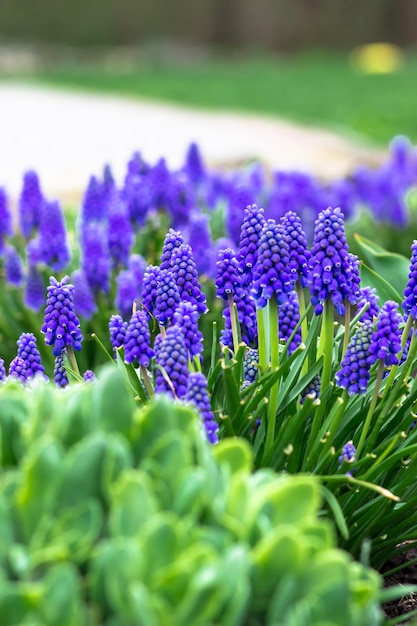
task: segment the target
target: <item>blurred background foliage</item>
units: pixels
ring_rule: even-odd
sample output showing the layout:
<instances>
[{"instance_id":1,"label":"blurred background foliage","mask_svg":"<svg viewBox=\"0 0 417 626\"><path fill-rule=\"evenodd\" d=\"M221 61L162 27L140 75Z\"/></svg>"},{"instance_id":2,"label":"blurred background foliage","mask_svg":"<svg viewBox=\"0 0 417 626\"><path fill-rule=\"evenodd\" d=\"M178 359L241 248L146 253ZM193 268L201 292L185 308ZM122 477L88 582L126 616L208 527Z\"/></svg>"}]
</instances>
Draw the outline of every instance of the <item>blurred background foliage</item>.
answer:
<instances>
[{"instance_id":1,"label":"blurred background foliage","mask_svg":"<svg viewBox=\"0 0 417 626\"><path fill-rule=\"evenodd\" d=\"M412 0L312 0L201 0L59 0L0 0L0 36L37 41L72 44L77 46L112 45L132 45L157 37L162 37L194 43L245 49L252 48L277 51L296 51L320 47L343 50L371 41L390 41L402 46L417 45L417 3Z\"/></svg>"},{"instance_id":2,"label":"blurred background foliage","mask_svg":"<svg viewBox=\"0 0 417 626\"><path fill-rule=\"evenodd\" d=\"M57 85L166 100L188 105L246 111L287 117L299 121L324 125L358 134L386 146L394 135L404 134L417 143L417 92L415 85L417 70L417 28L417 0L234 0L59 0L0 0L0 76L23 73ZM387 47L371 51L371 56L358 57L354 49L369 42L386 42L397 45L398 55Z\"/></svg>"}]
</instances>

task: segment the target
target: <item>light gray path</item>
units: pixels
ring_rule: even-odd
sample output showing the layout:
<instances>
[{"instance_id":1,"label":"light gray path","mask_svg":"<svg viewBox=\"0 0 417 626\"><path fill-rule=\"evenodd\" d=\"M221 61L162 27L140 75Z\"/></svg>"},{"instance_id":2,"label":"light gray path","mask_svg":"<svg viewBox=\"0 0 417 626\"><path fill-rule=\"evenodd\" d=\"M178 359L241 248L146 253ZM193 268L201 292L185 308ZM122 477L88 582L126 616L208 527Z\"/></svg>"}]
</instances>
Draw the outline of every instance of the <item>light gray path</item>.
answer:
<instances>
[{"instance_id":1,"label":"light gray path","mask_svg":"<svg viewBox=\"0 0 417 626\"><path fill-rule=\"evenodd\" d=\"M100 174L105 163L110 164L118 180L122 179L127 161L135 150L139 150L147 161L154 163L160 156L165 156L170 167L182 165L187 147L192 140L197 142L207 163L216 167L235 165L251 158L261 159L269 168L296 169L315 173L326 178L344 175L358 162L379 163L384 156L382 152L361 146L332 132L258 116L197 110L147 101L59 90L22 84L0 83L0 185L5 187L14 199L20 190L23 171L33 167L40 175L43 189L48 197L78 198L92 173Z\"/></svg>"}]
</instances>

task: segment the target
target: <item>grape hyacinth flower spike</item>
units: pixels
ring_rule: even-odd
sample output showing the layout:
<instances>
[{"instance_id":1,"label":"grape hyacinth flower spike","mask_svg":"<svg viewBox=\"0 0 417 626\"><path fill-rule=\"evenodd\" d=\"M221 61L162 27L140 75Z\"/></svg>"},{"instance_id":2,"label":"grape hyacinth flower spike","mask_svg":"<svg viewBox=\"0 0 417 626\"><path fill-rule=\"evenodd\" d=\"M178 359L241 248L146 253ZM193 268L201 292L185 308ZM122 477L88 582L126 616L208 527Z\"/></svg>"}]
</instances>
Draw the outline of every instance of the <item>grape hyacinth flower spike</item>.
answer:
<instances>
[{"instance_id":1,"label":"grape hyacinth flower spike","mask_svg":"<svg viewBox=\"0 0 417 626\"><path fill-rule=\"evenodd\" d=\"M401 334L400 325L402 322L402 317L398 311L398 305L396 302L387 300L381 308L376 323L376 327L371 337L368 352L368 362L370 366L378 362L377 376L371 401L361 432L360 439L357 448L357 454L359 455L363 449L374 415L375 408L378 402L380 385L388 365L394 373L399 363L399 356L401 353ZM387 391L389 388L392 380L389 376L383 394L384 399L387 395ZM382 420L385 415L383 410L378 420ZM369 445L371 447L376 438L374 434L372 441ZM375 433L378 429L375 426Z\"/></svg>"},{"instance_id":2,"label":"grape hyacinth flower spike","mask_svg":"<svg viewBox=\"0 0 417 626\"><path fill-rule=\"evenodd\" d=\"M155 301L154 315L158 322L159 326L164 328L171 324L174 316L175 311L180 301L180 296L176 282L173 276L169 270L160 270L158 278Z\"/></svg>"},{"instance_id":3,"label":"grape hyacinth flower spike","mask_svg":"<svg viewBox=\"0 0 417 626\"><path fill-rule=\"evenodd\" d=\"M370 375L370 364L368 356L368 352L371 339L373 332L373 323L369 320L365 320L358 328L349 343L341 363L340 368L335 375L336 384L346 390L348 395L362 394L366 393Z\"/></svg>"},{"instance_id":4,"label":"grape hyacinth flower spike","mask_svg":"<svg viewBox=\"0 0 417 626\"><path fill-rule=\"evenodd\" d=\"M3 358L0 358L0 382L2 382L6 380L6 370Z\"/></svg>"},{"instance_id":5,"label":"grape hyacinth flower spike","mask_svg":"<svg viewBox=\"0 0 417 626\"><path fill-rule=\"evenodd\" d=\"M358 282L359 276L357 260L349 251L344 226L344 216L340 208L334 208L329 207L320 213L315 223L313 243L308 271L308 279L312 303L316 315L323 313L318 356L324 355L324 359L322 375L322 391L328 386L331 377L333 336L334 328L334 308L339 315L344 316L346 309L346 302L353 302L360 296ZM347 330L349 323L349 318L345 324L345 339L344 348L347 349L348 337Z\"/></svg>"},{"instance_id":6,"label":"grape hyacinth flower spike","mask_svg":"<svg viewBox=\"0 0 417 626\"><path fill-rule=\"evenodd\" d=\"M216 280L217 296L227 302L229 307L231 326L233 338L234 351L237 352L239 343L235 311L234 306L234 302L242 297L244 293L240 283L239 265L234 251L230 247L219 251L218 255Z\"/></svg>"},{"instance_id":7,"label":"grape hyacinth flower spike","mask_svg":"<svg viewBox=\"0 0 417 626\"><path fill-rule=\"evenodd\" d=\"M64 357L66 354L66 350L63 350L61 354L55 358L54 369L54 382L58 387L63 388L69 385L68 375L67 374L64 363Z\"/></svg>"},{"instance_id":8,"label":"grape hyacinth flower spike","mask_svg":"<svg viewBox=\"0 0 417 626\"><path fill-rule=\"evenodd\" d=\"M45 344L53 347L53 353L56 358L66 349L71 366L77 374L79 372L74 353L74 350L80 351L83 338L80 328L80 322L74 311L74 289L73 285L69 283L70 278L66 275L59 283L52 275L50 278L50 284L47 288L47 299L44 318L44 322L41 329L45 336Z\"/></svg>"},{"instance_id":9,"label":"grape hyacinth flower spike","mask_svg":"<svg viewBox=\"0 0 417 626\"><path fill-rule=\"evenodd\" d=\"M203 347L203 336L198 326L199 312L198 314L197 306L185 301L181 301L174 313L174 323L182 330L188 355L191 362L196 356L197 359L202 357Z\"/></svg>"},{"instance_id":10,"label":"grape hyacinth flower spike","mask_svg":"<svg viewBox=\"0 0 417 626\"><path fill-rule=\"evenodd\" d=\"M214 418L214 415L211 409L210 400L207 388L207 381L204 375L199 372L190 373L188 378L187 389L184 400L194 405L201 417L207 439L212 444L218 443L218 432L219 428L217 423Z\"/></svg>"},{"instance_id":11,"label":"grape hyacinth flower spike","mask_svg":"<svg viewBox=\"0 0 417 626\"><path fill-rule=\"evenodd\" d=\"M123 347L125 341L128 322L123 320L122 315L115 314L110 317L108 328L109 326L110 342L113 349L114 357L116 360L117 349Z\"/></svg>"},{"instance_id":12,"label":"grape hyacinth flower spike","mask_svg":"<svg viewBox=\"0 0 417 626\"><path fill-rule=\"evenodd\" d=\"M166 393L172 397L180 399L184 397L187 391L187 385L189 373L187 362L187 351L185 345L184 336L181 330L176 324L167 329L165 337L161 340L156 353L156 361L157 367L156 371L155 390L156 393Z\"/></svg>"},{"instance_id":13,"label":"grape hyacinth flower spike","mask_svg":"<svg viewBox=\"0 0 417 626\"><path fill-rule=\"evenodd\" d=\"M171 272L177 286L181 300L189 302L195 306L199 314L205 314L208 310L204 293L202 292L197 270L193 257L192 248L187 244L181 244L180 246L173 249L171 258L172 262Z\"/></svg>"},{"instance_id":14,"label":"grape hyacinth flower spike","mask_svg":"<svg viewBox=\"0 0 417 626\"><path fill-rule=\"evenodd\" d=\"M290 270L289 263L289 248L282 225L277 224L275 220L269 219L265 224L261 233L258 256L253 273L253 280L252 293L256 301L257 313L258 342L259 362L261 371L265 371L269 361L274 369L279 367L279 320L278 307L288 300L289 294L294 288L295 279ZM272 452L274 443L279 386L278 382L271 387L268 409L268 422L264 457L266 462ZM268 304L269 321L264 313L264 309Z\"/></svg>"},{"instance_id":15,"label":"grape hyacinth flower spike","mask_svg":"<svg viewBox=\"0 0 417 626\"><path fill-rule=\"evenodd\" d=\"M149 397L152 397L153 393L152 387L148 375L147 370L154 355L154 352L150 345L150 334L147 317L143 311L138 309L134 311L128 324L125 338L123 346L124 348L124 362L130 364L136 362L138 363L143 381Z\"/></svg>"},{"instance_id":16,"label":"grape hyacinth flower spike","mask_svg":"<svg viewBox=\"0 0 417 626\"><path fill-rule=\"evenodd\" d=\"M17 342L17 356L21 358L25 363L26 375L27 380L34 378L37 374L44 375L44 368L41 362L41 358L40 353L37 347L37 341L35 335L32 333L22 333Z\"/></svg>"},{"instance_id":17,"label":"grape hyacinth flower spike","mask_svg":"<svg viewBox=\"0 0 417 626\"><path fill-rule=\"evenodd\" d=\"M239 269L241 276L241 281L242 287L251 287L253 278L253 269L258 257L259 240L263 227L265 223L264 210L255 204L247 206L244 212L244 217L241 228L240 235L238 255L239 259Z\"/></svg>"}]
</instances>

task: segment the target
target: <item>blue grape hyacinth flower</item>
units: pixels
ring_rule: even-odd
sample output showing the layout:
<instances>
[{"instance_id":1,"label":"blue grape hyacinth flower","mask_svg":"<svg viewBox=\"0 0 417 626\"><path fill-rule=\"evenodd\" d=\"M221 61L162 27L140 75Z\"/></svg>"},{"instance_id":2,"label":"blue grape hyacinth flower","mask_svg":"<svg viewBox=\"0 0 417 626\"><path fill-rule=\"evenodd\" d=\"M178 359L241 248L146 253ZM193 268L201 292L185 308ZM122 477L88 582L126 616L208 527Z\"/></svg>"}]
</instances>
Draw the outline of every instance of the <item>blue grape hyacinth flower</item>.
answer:
<instances>
[{"instance_id":1,"label":"blue grape hyacinth flower","mask_svg":"<svg viewBox=\"0 0 417 626\"><path fill-rule=\"evenodd\" d=\"M198 272L195 264L191 247L187 244L182 244L172 250L172 262L171 273L177 286L181 300L189 302L195 306L199 314L203 314L208 311L205 294L202 291L198 276Z\"/></svg>"},{"instance_id":2,"label":"blue grape hyacinth flower","mask_svg":"<svg viewBox=\"0 0 417 626\"><path fill-rule=\"evenodd\" d=\"M124 347L124 359L126 363L133 363L135 360L140 366L148 367L153 356L154 352L150 345L150 333L147 318L144 312L140 310L136 310L131 317L126 330L126 334L123 345Z\"/></svg>"},{"instance_id":3,"label":"blue grape hyacinth flower","mask_svg":"<svg viewBox=\"0 0 417 626\"><path fill-rule=\"evenodd\" d=\"M58 356L62 353L64 349L71 347L75 350L80 351L83 338L80 328L80 322L75 313L74 306L74 289L73 285L69 283L70 278L66 275L59 283L52 275L50 278L50 284L47 288L47 298L43 324L41 330L45 337L45 341L46 345L52 346L54 356Z\"/></svg>"},{"instance_id":4,"label":"blue grape hyacinth flower","mask_svg":"<svg viewBox=\"0 0 417 626\"><path fill-rule=\"evenodd\" d=\"M288 300L288 295L293 289L295 281L294 277L291 272L289 264L289 247L282 226L276 223L275 220L269 219L265 224L262 230L259 245L258 257L253 272L253 280L252 293L258 309L264 308L272 298L276 298L277 304L279 305Z\"/></svg>"},{"instance_id":5,"label":"blue grape hyacinth flower","mask_svg":"<svg viewBox=\"0 0 417 626\"><path fill-rule=\"evenodd\" d=\"M346 389L349 395L362 394L366 393L367 388L370 376L369 347L374 329L372 321L367 320L360 325L350 341L341 363L340 368L337 372L335 378L337 385Z\"/></svg>"},{"instance_id":6,"label":"blue grape hyacinth flower","mask_svg":"<svg viewBox=\"0 0 417 626\"><path fill-rule=\"evenodd\" d=\"M25 362L26 374L27 379L34 378L37 374L44 375L44 368L41 362L41 356L37 346L37 341L35 335L32 333L22 333L19 337L17 344L18 349L16 354Z\"/></svg>"},{"instance_id":7,"label":"blue grape hyacinth flower","mask_svg":"<svg viewBox=\"0 0 417 626\"><path fill-rule=\"evenodd\" d=\"M155 388L155 393L166 393L172 397L183 398L187 391L187 385L189 373L187 362L187 352L183 332L176 324L167 329L165 337L161 339L155 356L157 365L162 367L169 380L166 379L162 371L158 368L156 369Z\"/></svg>"},{"instance_id":8,"label":"blue grape hyacinth flower","mask_svg":"<svg viewBox=\"0 0 417 626\"><path fill-rule=\"evenodd\" d=\"M185 344L191 360L195 357L201 357L203 350L203 336L198 326L199 314L196 305L185 301L181 301L175 311L174 316L174 324L181 328L184 336Z\"/></svg>"},{"instance_id":9,"label":"blue grape hyacinth flower","mask_svg":"<svg viewBox=\"0 0 417 626\"><path fill-rule=\"evenodd\" d=\"M311 255L309 250L306 236L302 224L300 216L293 211L288 211L281 219L281 223L284 229L286 239L289 249L289 265L294 281L299 281L302 287L308 286L308 263Z\"/></svg>"},{"instance_id":10,"label":"blue grape hyacinth flower","mask_svg":"<svg viewBox=\"0 0 417 626\"><path fill-rule=\"evenodd\" d=\"M207 388L207 381L204 375L199 372L194 373L190 373L188 379L187 389L184 400L194 405L201 417L207 439L212 444L218 443L218 432L219 428L211 409L210 400Z\"/></svg>"},{"instance_id":11,"label":"blue grape hyacinth flower","mask_svg":"<svg viewBox=\"0 0 417 626\"><path fill-rule=\"evenodd\" d=\"M255 203L247 206L244 212L244 217L241 227L238 252L239 264L239 270L241 274L241 283L243 287L250 287L253 279L253 269L258 257L259 242L261 233L265 222L264 212L263 208L259 208Z\"/></svg>"},{"instance_id":12,"label":"blue grape hyacinth flower","mask_svg":"<svg viewBox=\"0 0 417 626\"><path fill-rule=\"evenodd\" d=\"M401 352L401 331L400 326L402 322L402 317L398 310L398 305L396 302L387 300L381 308L376 323L376 328L371 338L369 346L369 352L368 361L371 365L378 360L385 365L398 365L399 360L397 355Z\"/></svg>"},{"instance_id":13,"label":"blue grape hyacinth flower","mask_svg":"<svg viewBox=\"0 0 417 626\"><path fill-rule=\"evenodd\" d=\"M344 216L339 207L334 209L330 207L320 213L315 224L314 236L308 272L308 280L311 296L311 302L315 308L315 314L320 315L323 310L323 303L328 300L332 302L339 315L345 315L345 300L355 302L355 298L359 297L358 272L357 258L349 253L344 224Z\"/></svg>"},{"instance_id":14,"label":"blue grape hyacinth flower","mask_svg":"<svg viewBox=\"0 0 417 626\"><path fill-rule=\"evenodd\" d=\"M116 359L116 353L117 349L122 347L125 341L128 322L123 320L122 316L117 314L113 314L110 318L108 326L109 328L110 342L113 348L113 352Z\"/></svg>"},{"instance_id":15,"label":"blue grape hyacinth flower","mask_svg":"<svg viewBox=\"0 0 417 626\"><path fill-rule=\"evenodd\" d=\"M154 314L160 326L167 326L172 322L175 311L180 301L180 296L176 282L170 271L166 270L161 270L159 273L156 291Z\"/></svg>"}]
</instances>

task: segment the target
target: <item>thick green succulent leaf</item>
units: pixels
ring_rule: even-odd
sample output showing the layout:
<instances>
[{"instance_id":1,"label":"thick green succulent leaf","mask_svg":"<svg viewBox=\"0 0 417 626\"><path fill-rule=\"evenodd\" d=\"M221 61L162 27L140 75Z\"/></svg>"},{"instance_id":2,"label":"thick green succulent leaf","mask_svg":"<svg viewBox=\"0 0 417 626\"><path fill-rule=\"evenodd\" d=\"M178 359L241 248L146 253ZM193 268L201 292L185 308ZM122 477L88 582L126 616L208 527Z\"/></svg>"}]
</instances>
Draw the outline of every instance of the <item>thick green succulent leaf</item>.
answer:
<instances>
[{"instance_id":1,"label":"thick green succulent leaf","mask_svg":"<svg viewBox=\"0 0 417 626\"><path fill-rule=\"evenodd\" d=\"M132 471L125 471L115 484L112 492L110 513L109 516L109 527L110 531L113 536L133 536L140 532L143 526L148 520L152 518L159 509L158 503L154 495L151 482L148 477L144 472Z\"/></svg>"},{"instance_id":2,"label":"thick green succulent leaf","mask_svg":"<svg viewBox=\"0 0 417 626\"><path fill-rule=\"evenodd\" d=\"M0 387L0 467L6 467L15 466L18 462L23 452L23 445L21 429L22 425L26 420L28 412L28 407L27 400L21 393L21 389L16 387L16 385L9 383Z\"/></svg>"},{"instance_id":3,"label":"thick green succulent leaf","mask_svg":"<svg viewBox=\"0 0 417 626\"><path fill-rule=\"evenodd\" d=\"M92 398L92 411L98 427L108 432L119 432L129 436L132 424L132 418L135 407L133 396L129 387L124 378L117 369L111 365L107 365L100 373L98 379L93 387Z\"/></svg>"},{"instance_id":4,"label":"thick green succulent leaf","mask_svg":"<svg viewBox=\"0 0 417 626\"><path fill-rule=\"evenodd\" d=\"M14 504L23 538L28 541L42 517L46 512L54 507L56 490L63 466L63 451L60 445L50 437L44 437L35 442L22 463L20 484L15 494Z\"/></svg>"},{"instance_id":5,"label":"thick green succulent leaf","mask_svg":"<svg viewBox=\"0 0 417 626\"><path fill-rule=\"evenodd\" d=\"M250 444L245 439L231 438L221 440L213 449L213 453L216 460L221 464L225 464L230 470L233 473L240 471L251 472L253 465L253 453Z\"/></svg>"},{"instance_id":6,"label":"thick green succulent leaf","mask_svg":"<svg viewBox=\"0 0 417 626\"><path fill-rule=\"evenodd\" d=\"M45 588L43 601L41 605L41 614L44 620L45 625L50 626L79 626L85 623L85 616L81 598L81 583L76 570L71 564L62 564L54 567L50 570L45 578L44 583Z\"/></svg>"}]
</instances>

